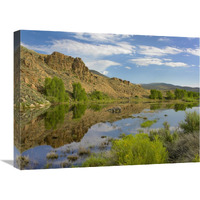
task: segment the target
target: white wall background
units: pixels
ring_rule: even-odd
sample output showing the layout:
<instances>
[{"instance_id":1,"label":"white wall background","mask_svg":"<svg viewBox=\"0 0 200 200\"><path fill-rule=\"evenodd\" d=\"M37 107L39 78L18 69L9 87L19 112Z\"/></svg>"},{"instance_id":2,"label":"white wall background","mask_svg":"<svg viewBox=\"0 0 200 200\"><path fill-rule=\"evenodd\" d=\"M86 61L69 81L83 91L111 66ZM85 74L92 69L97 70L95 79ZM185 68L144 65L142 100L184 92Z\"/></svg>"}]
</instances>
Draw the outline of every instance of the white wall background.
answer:
<instances>
[{"instance_id":1,"label":"white wall background","mask_svg":"<svg viewBox=\"0 0 200 200\"><path fill-rule=\"evenodd\" d=\"M4 161L7 160L12 160L13 154L13 31L20 29L82 32L115 33L138 34L152 35L200 37L200 23L199 0L169 0L165 1L157 0L85 0L59 0L49 1L36 0L32 1L18 0L14 1L10 0L0 2L0 26L1 28L0 37L0 123L1 127L0 132L1 137L0 142L0 199L59 199L85 199L89 200L104 199L152 199L156 200L175 199L199 199L199 183L200 175L199 170L200 164L176 164L160 165L138 166L118 167L73 169L18 171Z\"/></svg>"}]
</instances>

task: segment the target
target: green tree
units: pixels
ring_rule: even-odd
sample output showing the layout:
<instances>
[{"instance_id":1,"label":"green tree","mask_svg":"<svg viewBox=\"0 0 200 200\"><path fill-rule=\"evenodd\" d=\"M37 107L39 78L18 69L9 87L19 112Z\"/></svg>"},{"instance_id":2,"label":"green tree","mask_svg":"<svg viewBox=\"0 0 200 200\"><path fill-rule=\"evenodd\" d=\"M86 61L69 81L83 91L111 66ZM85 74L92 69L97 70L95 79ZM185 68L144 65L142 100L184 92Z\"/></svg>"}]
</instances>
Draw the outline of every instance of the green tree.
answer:
<instances>
[{"instance_id":1,"label":"green tree","mask_svg":"<svg viewBox=\"0 0 200 200\"><path fill-rule=\"evenodd\" d=\"M166 94L166 98L170 100L174 99L175 97L175 96L171 91L167 91Z\"/></svg>"},{"instance_id":2,"label":"green tree","mask_svg":"<svg viewBox=\"0 0 200 200\"><path fill-rule=\"evenodd\" d=\"M162 99L162 95L161 91L153 89L150 91L151 93L149 97L151 99Z\"/></svg>"},{"instance_id":3,"label":"green tree","mask_svg":"<svg viewBox=\"0 0 200 200\"><path fill-rule=\"evenodd\" d=\"M45 92L46 96L48 96L50 101L57 102L62 102L67 101L69 100L68 93L65 92L65 89L64 84L62 80L63 79L60 79L56 77L52 78L54 79L48 78L46 78L45 81Z\"/></svg>"},{"instance_id":4,"label":"green tree","mask_svg":"<svg viewBox=\"0 0 200 200\"><path fill-rule=\"evenodd\" d=\"M162 99L162 95L161 91L157 91L158 99Z\"/></svg>"},{"instance_id":5,"label":"green tree","mask_svg":"<svg viewBox=\"0 0 200 200\"><path fill-rule=\"evenodd\" d=\"M184 99L182 98L187 97L187 91L182 89L175 89L174 93L175 97L175 99Z\"/></svg>"},{"instance_id":6,"label":"green tree","mask_svg":"<svg viewBox=\"0 0 200 200\"><path fill-rule=\"evenodd\" d=\"M77 101L87 101L87 95L84 88L83 89L80 83L73 83L72 87L73 85L73 98Z\"/></svg>"},{"instance_id":7,"label":"green tree","mask_svg":"<svg viewBox=\"0 0 200 200\"><path fill-rule=\"evenodd\" d=\"M189 98L193 98L194 96L193 97L193 92L192 91L188 91L187 94Z\"/></svg>"},{"instance_id":8,"label":"green tree","mask_svg":"<svg viewBox=\"0 0 200 200\"><path fill-rule=\"evenodd\" d=\"M151 93L149 97L151 99L157 99L157 90L153 89L150 91Z\"/></svg>"}]
</instances>

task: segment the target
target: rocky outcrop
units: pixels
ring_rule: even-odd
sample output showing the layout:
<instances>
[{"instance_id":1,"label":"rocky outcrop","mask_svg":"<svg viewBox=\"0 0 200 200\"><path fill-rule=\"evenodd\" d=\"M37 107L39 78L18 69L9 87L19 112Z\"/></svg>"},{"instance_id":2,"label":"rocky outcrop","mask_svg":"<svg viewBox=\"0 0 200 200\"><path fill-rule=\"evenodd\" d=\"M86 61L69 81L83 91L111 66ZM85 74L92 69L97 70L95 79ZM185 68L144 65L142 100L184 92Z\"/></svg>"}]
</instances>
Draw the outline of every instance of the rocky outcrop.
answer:
<instances>
[{"instance_id":1,"label":"rocky outcrop","mask_svg":"<svg viewBox=\"0 0 200 200\"><path fill-rule=\"evenodd\" d=\"M124 80L114 77L110 79L116 81L117 81L121 83L123 83L127 85L130 85L131 84L130 81Z\"/></svg>"},{"instance_id":2,"label":"rocky outcrop","mask_svg":"<svg viewBox=\"0 0 200 200\"><path fill-rule=\"evenodd\" d=\"M87 80L86 81L90 79L91 79L92 74L89 70L87 66L86 68L84 61L83 63L82 59L77 57L78 58L75 58L73 63L72 66L72 70L79 78L79 79L83 80Z\"/></svg>"},{"instance_id":3,"label":"rocky outcrop","mask_svg":"<svg viewBox=\"0 0 200 200\"><path fill-rule=\"evenodd\" d=\"M60 71L67 71L72 69L72 65L74 61L74 58L70 56L67 56L61 53L57 52L53 52L51 55L47 55L44 59L44 60L47 65L53 69Z\"/></svg>"},{"instance_id":4,"label":"rocky outcrop","mask_svg":"<svg viewBox=\"0 0 200 200\"><path fill-rule=\"evenodd\" d=\"M100 91L107 94L109 96L115 98L128 98L138 96L138 97L146 95L147 96L149 95L149 91L129 82L129 81L116 78L110 78L101 76L97 74L92 73L85 64L81 58L75 58L63 54L58 52L54 52L50 55L40 54L21 46L20 55L20 73L21 101L24 105L29 104L46 103L44 93L44 83L46 77L52 78L56 76L62 79L64 83L66 91L70 93L73 91L72 84L79 81L88 94L96 90Z\"/></svg>"},{"instance_id":5,"label":"rocky outcrop","mask_svg":"<svg viewBox=\"0 0 200 200\"><path fill-rule=\"evenodd\" d=\"M121 109L122 110L120 106L116 106L118 107L114 107L107 110L108 111L112 113L121 113Z\"/></svg>"}]
</instances>

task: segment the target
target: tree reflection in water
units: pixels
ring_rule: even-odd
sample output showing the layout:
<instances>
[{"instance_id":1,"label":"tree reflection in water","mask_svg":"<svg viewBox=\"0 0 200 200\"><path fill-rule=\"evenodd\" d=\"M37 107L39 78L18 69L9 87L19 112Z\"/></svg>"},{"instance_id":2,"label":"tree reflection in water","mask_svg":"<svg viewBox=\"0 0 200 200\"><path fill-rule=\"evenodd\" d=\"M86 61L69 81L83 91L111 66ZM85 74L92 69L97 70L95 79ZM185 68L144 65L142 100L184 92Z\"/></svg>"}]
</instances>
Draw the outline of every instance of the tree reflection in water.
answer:
<instances>
[{"instance_id":1,"label":"tree reflection in water","mask_svg":"<svg viewBox=\"0 0 200 200\"><path fill-rule=\"evenodd\" d=\"M66 114L69 110L69 105L62 105L64 104L60 105L50 108L46 113L45 116L45 128L48 130L52 129L55 130L57 128L58 124L63 124L65 115L65 112Z\"/></svg>"},{"instance_id":2,"label":"tree reflection in water","mask_svg":"<svg viewBox=\"0 0 200 200\"><path fill-rule=\"evenodd\" d=\"M73 119L78 119L82 117L82 115L84 115L86 108L87 110L87 105L85 104L76 104L72 107L73 111Z\"/></svg>"}]
</instances>

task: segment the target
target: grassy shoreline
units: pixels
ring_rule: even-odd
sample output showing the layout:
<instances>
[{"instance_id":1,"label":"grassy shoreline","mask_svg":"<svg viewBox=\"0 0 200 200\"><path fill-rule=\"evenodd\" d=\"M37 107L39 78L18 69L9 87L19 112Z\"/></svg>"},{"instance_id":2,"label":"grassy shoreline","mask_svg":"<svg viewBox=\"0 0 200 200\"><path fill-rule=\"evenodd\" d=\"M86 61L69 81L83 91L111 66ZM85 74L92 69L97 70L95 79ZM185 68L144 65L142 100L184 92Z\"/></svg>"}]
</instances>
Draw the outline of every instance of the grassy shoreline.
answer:
<instances>
[{"instance_id":1,"label":"grassy shoreline","mask_svg":"<svg viewBox=\"0 0 200 200\"><path fill-rule=\"evenodd\" d=\"M26 110L28 109L41 108L53 106L60 105L65 105L67 104L71 106L71 105L82 104L105 104L120 103L124 104L125 103L148 103L152 104L156 103L161 104L180 104L195 103L199 103L199 100L194 99L193 101L187 102L184 100L176 99L178 100L169 100L165 99L161 100L157 99L141 98L124 99L118 99L100 100L90 100L83 102L85 101L77 101L71 100L68 102L60 102L52 103L50 102L42 104L36 103L37 104L32 104L22 105L21 103L19 107L15 105L13 106L16 108L20 108L20 111Z\"/></svg>"}]
</instances>

